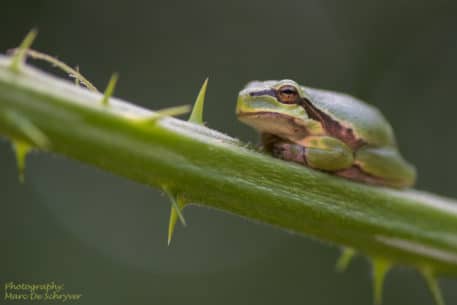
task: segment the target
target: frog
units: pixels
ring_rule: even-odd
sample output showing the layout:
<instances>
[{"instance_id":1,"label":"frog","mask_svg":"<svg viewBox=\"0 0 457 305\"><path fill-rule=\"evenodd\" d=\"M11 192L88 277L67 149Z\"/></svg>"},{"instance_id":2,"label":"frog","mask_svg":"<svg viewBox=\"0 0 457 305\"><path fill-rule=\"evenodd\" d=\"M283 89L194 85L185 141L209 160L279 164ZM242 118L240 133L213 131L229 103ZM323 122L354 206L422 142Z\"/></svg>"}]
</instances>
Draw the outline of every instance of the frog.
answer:
<instances>
[{"instance_id":1,"label":"frog","mask_svg":"<svg viewBox=\"0 0 457 305\"><path fill-rule=\"evenodd\" d=\"M263 151L276 158L302 165L312 169L370 185L400 189L413 187L417 177L416 168L402 157L391 125L377 108L353 96L343 93L303 86L290 79L283 80L253 81L248 83L239 93L236 106L236 115L240 121L252 127L260 133L260 145Z\"/></svg>"}]
</instances>

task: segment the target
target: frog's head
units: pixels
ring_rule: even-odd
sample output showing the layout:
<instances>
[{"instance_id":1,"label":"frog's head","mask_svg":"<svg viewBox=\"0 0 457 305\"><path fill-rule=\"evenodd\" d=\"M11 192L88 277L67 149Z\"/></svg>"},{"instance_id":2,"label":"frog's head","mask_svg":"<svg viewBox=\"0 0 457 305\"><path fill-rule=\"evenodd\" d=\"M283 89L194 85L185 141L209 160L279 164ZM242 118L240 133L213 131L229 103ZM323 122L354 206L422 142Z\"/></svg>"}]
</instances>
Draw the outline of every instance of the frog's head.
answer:
<instances>
[{"instance_id":1,"label":"frog's head","mask_svg":"<svg viewBox=\"0 0 457 305\"><path fill-rule=\"evenodd\" d=\"M302 87L292 80L282 80L280 81L258 81L250 82L239 94L237 102L236 112L239 119L243 122L253 127L261 132L271 133L276 135L288 133L299 123L310 119L302 105L303 100L310 98Z\"/></svg>"}]
</instances>

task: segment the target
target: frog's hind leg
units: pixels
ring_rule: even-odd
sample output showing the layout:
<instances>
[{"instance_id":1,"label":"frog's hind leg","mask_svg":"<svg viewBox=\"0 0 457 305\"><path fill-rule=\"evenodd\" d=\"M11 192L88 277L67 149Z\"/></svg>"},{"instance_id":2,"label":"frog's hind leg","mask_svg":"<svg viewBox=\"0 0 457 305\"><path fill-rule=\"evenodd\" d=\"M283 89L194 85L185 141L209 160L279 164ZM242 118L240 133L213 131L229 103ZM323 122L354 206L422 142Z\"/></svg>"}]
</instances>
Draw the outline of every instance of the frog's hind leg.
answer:
<instances>
[{"instance_id":1,"label":"frog's hind leg","mask_svg":"<svg viewBox=\"0 0 457 305\"><path fill-rule=\"evenodd\" d=\"M336 138L325 136L309 136L295 143L280 141L272 142L265 146L267 150L271 152L273 156L280 158L284 160L296 162L313 168L325 171L335 171L348 168L353 164L353 154L349 147L344 143Z\"/></svg>"},{"instance_id":2,"label":"frog's hind leg","mask_svg":"<svg viewBox=\"0 0 457 305\"><path fill-rule=\"evenodd\" d=\"M355 152L354 166L344 170L336 172L336 174L350 179L360 181L371 184L388 186L400 188L404 188L414 184L416 177L416 172L414 167L405 161L396 149L388 147L386 148L364 147Z\"/></svg>"}]
</instances>

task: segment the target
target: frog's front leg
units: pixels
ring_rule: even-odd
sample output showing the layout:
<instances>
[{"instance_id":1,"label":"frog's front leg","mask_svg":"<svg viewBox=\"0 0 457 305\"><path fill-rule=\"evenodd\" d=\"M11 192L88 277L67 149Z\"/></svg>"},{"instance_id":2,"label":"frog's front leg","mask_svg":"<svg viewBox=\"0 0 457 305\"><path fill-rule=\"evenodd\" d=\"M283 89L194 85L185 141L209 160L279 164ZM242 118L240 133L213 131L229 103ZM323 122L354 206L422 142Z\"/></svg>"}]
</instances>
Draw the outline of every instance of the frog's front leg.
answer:
<instances>
[{"instance_id":1,"label":"frog's front leg","mask_svg":"<svg viewBox=\"0 0 457 305\"><path fill-rule=\"evenodd\" d=\"M326 136L308 136L301 140L294 143L286 141L278 140L268 144L267 150L271 151L272 155L285 160L303 164L316 169L327 171L335 171L351 167L353 163L353 153L349 147L343 142L335 138Z\"/></svg>"}]
</instances>

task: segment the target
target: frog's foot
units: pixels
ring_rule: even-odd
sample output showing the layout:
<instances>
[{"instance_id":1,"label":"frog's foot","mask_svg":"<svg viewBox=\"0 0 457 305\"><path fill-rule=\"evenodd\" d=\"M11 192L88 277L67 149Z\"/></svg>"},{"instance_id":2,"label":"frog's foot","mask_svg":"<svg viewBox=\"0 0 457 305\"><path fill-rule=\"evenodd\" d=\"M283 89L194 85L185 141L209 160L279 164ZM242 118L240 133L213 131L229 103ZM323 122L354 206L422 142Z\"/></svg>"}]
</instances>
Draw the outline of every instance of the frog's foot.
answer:
<instances>
[{"instance_id":1,"label":"frog's foot","mask_svg":"<svg viewBox=\"0 0 457 305\"><path fill-rule=\"evenodd\" d=\"M349 147L341 141L332 137L322 136L310 136L305 138L297 143L292 143L284 141L281 141L270 143L269 148L273 156L281 159L298 163L317 169L331 172L348 168L353 164L353 154Z\"/></svg>"},{"instance_id":2,"label":"frog's foot","mask_svg":"<svg viewBox=\"0 0 457 305\"><path fill-rule=\"evenodd\" d=\"M270 147L271 151L271 154L275 157L283 160L295 162L300 164L307 165L305 147L296 144L285 142L276 143Z\"/></svg>"},{"instance_id":3,"label":"frog's foot","mask_svg":"<svg viewBox=\"0 0 457 305\"><path fill-rule=\"evenodd\" d=\"M380 178L371 175L363 171L359 166L355 165L354 165L350 167L349 168L337 171L333 174L352 180L362 182L369 184L378 185L382 185L380 186L386 185L386 181Z\"/></svg>"}]
</instances>

